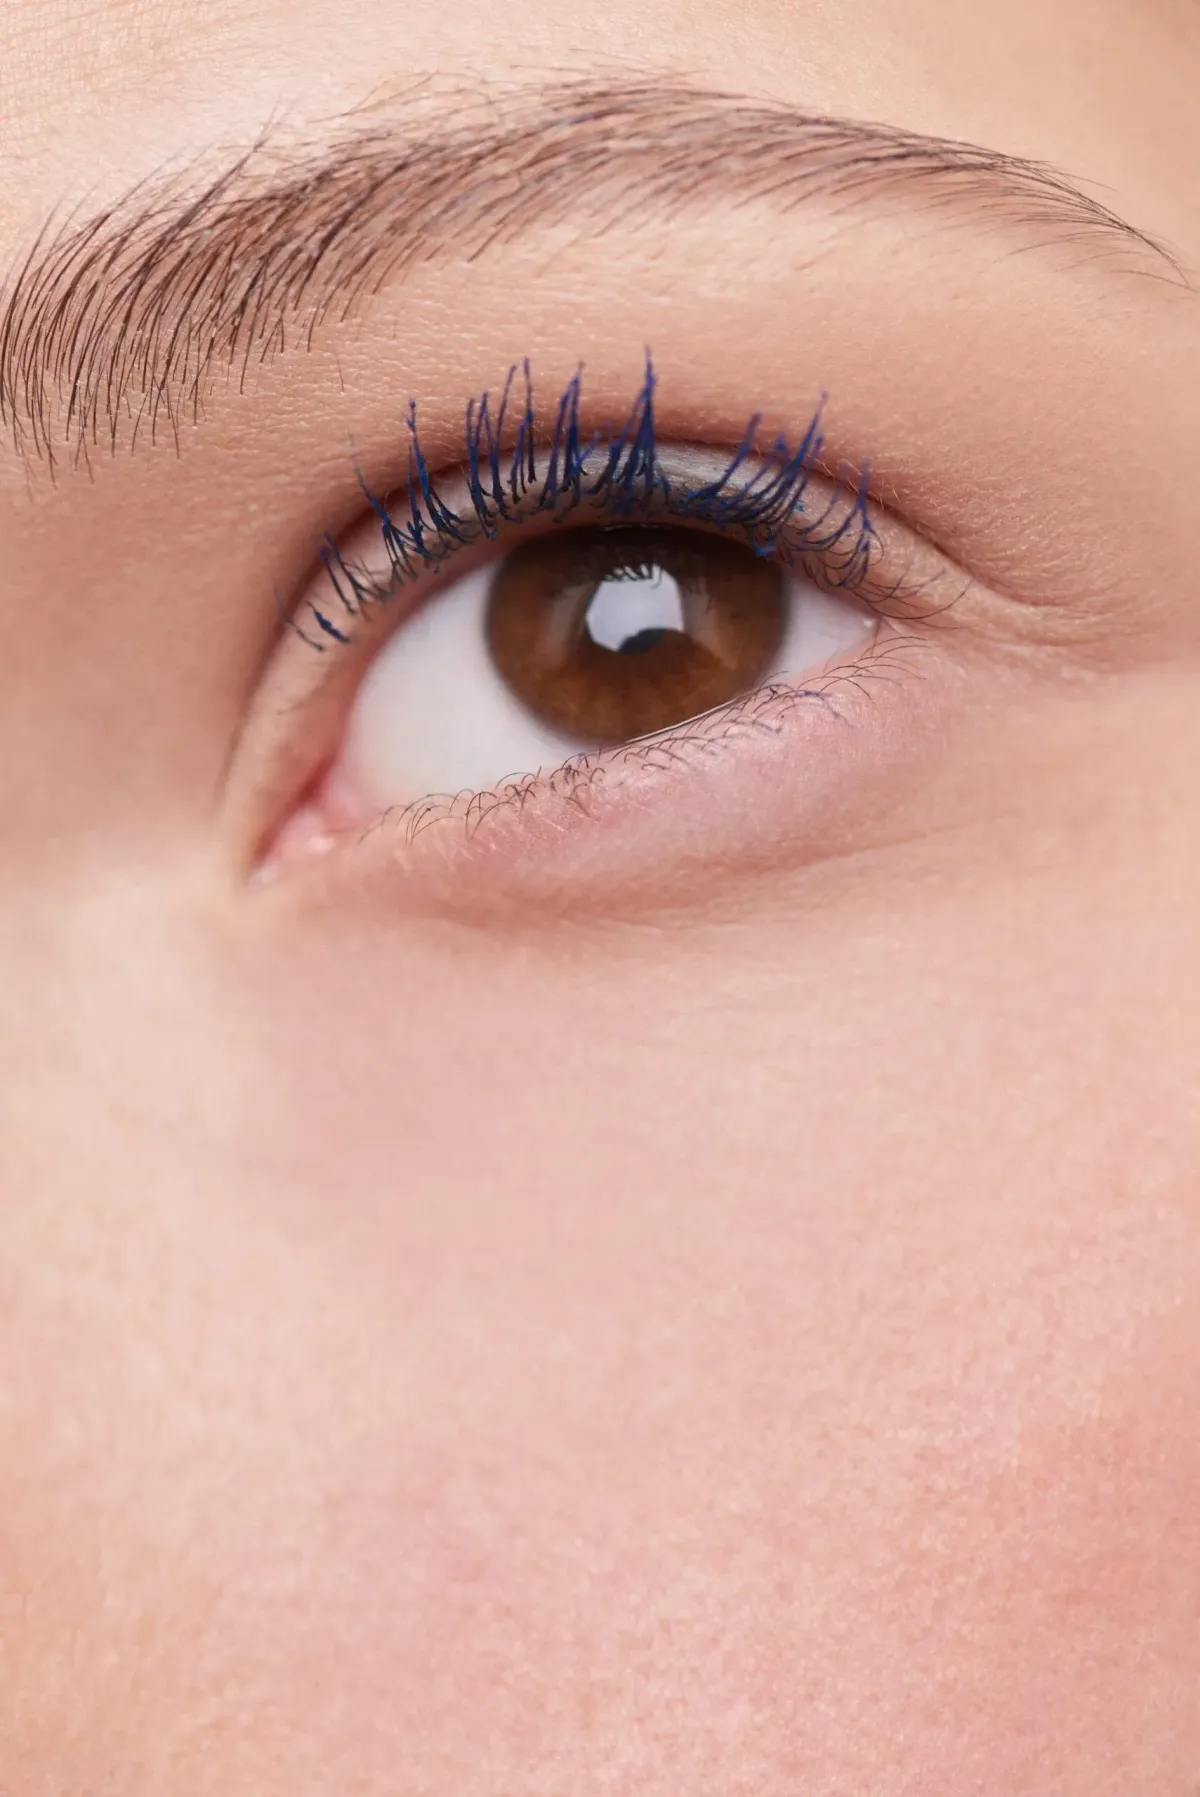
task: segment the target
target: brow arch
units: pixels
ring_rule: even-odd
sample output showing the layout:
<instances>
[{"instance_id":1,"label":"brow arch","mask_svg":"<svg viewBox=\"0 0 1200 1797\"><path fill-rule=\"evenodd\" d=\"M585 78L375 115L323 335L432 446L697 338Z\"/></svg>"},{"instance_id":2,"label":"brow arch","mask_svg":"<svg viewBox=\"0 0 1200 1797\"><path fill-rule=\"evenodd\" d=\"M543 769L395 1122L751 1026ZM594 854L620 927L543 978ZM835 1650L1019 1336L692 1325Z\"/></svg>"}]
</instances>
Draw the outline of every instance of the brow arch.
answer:
<instances>
[{"instance_id":1,"label":"brow arch","mask_svg":"<svg viewBox=\"0 0 1200 1797\"><path fill-rule=\"evenodd\" d=\"M53 458L59 445L117 444L195 414L218 367L241 369L312 337L331 316L345 318L359 301L419 264L451 256L474 259L541 222L577 218L595 233L614 228L635 207L666 221L691 206L766 201L784 214L813 201L855 210L896 201L928 210L956 212L1035 241L1070 242L1139 270L1184 280L1169 251L1048 166L980 146L659 81L575 82L478 95L418 117L351 115L316 142L269 131L218 169L151 178L91 216L47 225L19 267L0 303L0 415L20 450Z\"/></svg>"}]
</instances>

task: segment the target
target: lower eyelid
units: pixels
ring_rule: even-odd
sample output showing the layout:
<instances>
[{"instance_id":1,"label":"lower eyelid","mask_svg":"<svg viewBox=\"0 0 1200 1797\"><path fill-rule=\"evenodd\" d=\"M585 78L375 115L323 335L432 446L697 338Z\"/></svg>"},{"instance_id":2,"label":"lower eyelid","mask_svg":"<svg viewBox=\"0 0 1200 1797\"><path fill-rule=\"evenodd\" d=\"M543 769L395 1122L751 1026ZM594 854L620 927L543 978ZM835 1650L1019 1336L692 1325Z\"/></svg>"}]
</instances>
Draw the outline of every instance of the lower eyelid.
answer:
<instances>
[{"instance_id":1,"label":"lower eyelid","mask_svg":"<svg viewBox=\"0 0 1200 1797\"><path fill-rule=\"evenodd\" d=\"M930 737L908 703L931 648L929 640L882 625L861 655L800 684L777 680L690 723L625 747L571 757L553 769L473 793L430 796L363 820L349 794L327 793L285 855L269 854L258 875L271 884L291 860L283 887L348 896L345 884L407 912L469 919L526 918L542 911L605 914L695 902L716 887L774 866L819 860L851 819L867 773L901 761Z\"/></svg>"}]
</instances>

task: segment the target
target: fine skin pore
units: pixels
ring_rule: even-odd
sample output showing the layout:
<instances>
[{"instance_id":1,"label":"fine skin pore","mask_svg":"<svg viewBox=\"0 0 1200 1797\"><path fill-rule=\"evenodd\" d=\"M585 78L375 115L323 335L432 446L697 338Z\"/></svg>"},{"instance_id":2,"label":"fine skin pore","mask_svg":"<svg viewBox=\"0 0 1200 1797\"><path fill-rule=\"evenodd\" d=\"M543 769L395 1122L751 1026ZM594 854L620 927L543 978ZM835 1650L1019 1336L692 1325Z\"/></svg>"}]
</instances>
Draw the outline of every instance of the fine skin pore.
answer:
<instances>
[{"instance_id":1,"label":"fine skin pore","mask_svg":"<svg viewBox=\"0 0 1200 1797\"><path fill-rule=\"evenodd\" d=\"M494 7L477 0L8 0L0 17L0 406L0 611L0 1783L5 1797L1193 1797L1200 1791L1200 548L1200 11L1192 0L678 0ZM312 584L323 532L351 538L366 511L358 470L382 493L405 481L408 398L420 401L425 452L454 473L464 404L528 355L548 396L584 361L594 428L628 408L653 347L665 440L730 449L756 409L768 434L801 430L825 392L829 475L861 469L935 596L891 671L671 767L611 769L589 807L549 793L501 809L474 836L375 829L252 877L322 737L336 738L366 647L339 677L281 621ZM310 159L366 141L421 153L431 186L407 259L316 319L300 299L272 346L185 367L136 295L126 327L77 285L33 338L21 265L113 205L125 230L227 174L313 199ZM829 114L1000 153L962 170L797 191L806 119ZM344 246L402 231L415 175L353 204ZM758 107L739 157L699 153ZM218 241L173 221L155 252ZM1017 158L1065 172L1055 201Z\"/></svg>"}]
</instances>

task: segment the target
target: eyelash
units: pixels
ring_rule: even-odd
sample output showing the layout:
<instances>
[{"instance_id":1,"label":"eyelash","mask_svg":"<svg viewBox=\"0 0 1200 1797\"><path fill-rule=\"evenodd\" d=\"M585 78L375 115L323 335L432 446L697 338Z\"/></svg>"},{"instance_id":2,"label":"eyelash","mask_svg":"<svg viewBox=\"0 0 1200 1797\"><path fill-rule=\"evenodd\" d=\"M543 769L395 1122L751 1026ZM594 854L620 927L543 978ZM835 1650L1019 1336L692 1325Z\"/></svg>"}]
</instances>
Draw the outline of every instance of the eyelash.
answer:
<instances>
[{"instance_id":1,"label":"eyelash","mask_svg":"<svg viewBox=\"0 0 1200 1797\"><path fill-rule=\"evenodd\" d=\"M465 471L462 504L450 505L439 490L420 441L416 402L410 401L407 422L410 437L407 516L396 517L359 474L360 487L377 523L388 566L386 577L347 560L329 535L319 551L333 599L327 610L311 598L292 627L316 651L349 645L373 606L387 603L422 578L438 574L461 551L501 538L508 528L541 518L559 525L585 509L613 522L666 517L738 538L755 553L789 565L803 556L816 561L823 585L849 591L881 608L901 592L897 582L872 593L872 572L879 543L868 503L869 469L848 485L844 473L817 516L806 517L805 500L825 444L821 428L825 399L820 402L797 446L780 435L766 453L757 448L762 414L752 415L737 449L716 478L693 486L671 473L662 461L655 416L656 373L648 351L642 386L621 430L587 435L581 430L582 368L571 378L556 404L550 432L540 431L530 362L512 366L495 407L487 391L466 405L461 466ZM505 433L518 389L521 411L514 433Z\"/></svg>"}]
</instances>

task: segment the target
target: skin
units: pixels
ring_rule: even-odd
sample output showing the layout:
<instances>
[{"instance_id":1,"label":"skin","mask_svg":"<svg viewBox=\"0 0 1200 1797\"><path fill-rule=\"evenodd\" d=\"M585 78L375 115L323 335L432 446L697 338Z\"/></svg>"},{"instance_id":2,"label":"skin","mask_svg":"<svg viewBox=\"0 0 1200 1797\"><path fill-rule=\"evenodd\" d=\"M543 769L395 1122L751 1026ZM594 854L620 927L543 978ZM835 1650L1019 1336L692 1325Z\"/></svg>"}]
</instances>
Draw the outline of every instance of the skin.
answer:
<instances>
[{"instance_id":1,"label":"skin","mask_svg":"<svg viewBox=\"0 0 1200 1797\"><path fill-rule=\"evenodd\" d=\"M285 353L181 436L48 471L3 442L0 856L0 1790L10 1797L446 1797L1193 1797L1200 1788L1200 1002L1200 631L1194 538L1200 442L1200 309L1184 281L892 222L769 230L751 207L596 239L566 222L475 263L424 268L310 353ZM846 698L846 727L807 711L678 775L613 777L590 819L544 806L414 859L386 832L260 884L248 878L279 746L263 692L307 663L281 660L278 595L302 592L315 543L361 511L348 444L383 478L402 473L402 405L416 392L447 447L461 402L529 352L550 389L585 355L599 404L626 403L653 342L670 436L734 442L754 407L793 430L827 389L838 447L882 469L895 514L974 581L896 680ZM1014 0L1000 9L942 0L525 5L106 0L5 6L0 32L3 267L67 196L114 196L169 161L252 140L271 117L310 126L428 72L449 86L574 72L668 76L1047 158L1200 269L1200 22L1188 0Z\"/></svg>"}]
</instances>

